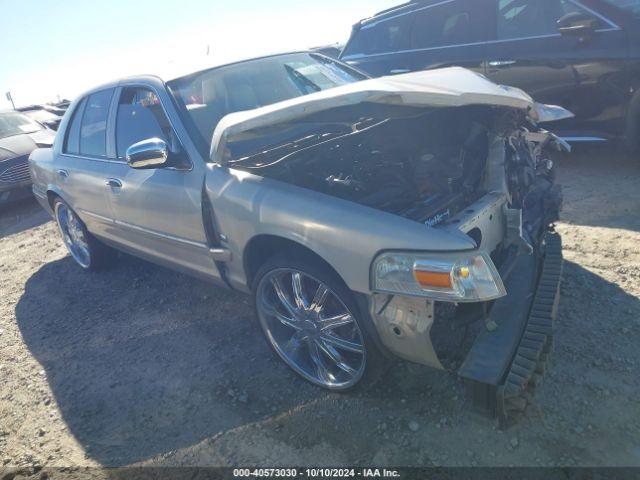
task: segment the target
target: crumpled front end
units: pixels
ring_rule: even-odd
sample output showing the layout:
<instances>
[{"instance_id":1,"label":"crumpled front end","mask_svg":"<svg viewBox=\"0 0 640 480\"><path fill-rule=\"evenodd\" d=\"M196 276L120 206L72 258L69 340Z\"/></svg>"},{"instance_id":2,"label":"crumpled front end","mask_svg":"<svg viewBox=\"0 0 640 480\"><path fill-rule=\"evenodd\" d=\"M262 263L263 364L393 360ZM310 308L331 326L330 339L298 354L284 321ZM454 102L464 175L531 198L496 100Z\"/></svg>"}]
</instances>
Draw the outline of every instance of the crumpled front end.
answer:
<instances>
[{"instance_id":1,"label":"crumpled front end","mask_svg":"<svg viewBox=\"0 0 640 480\"><path fill-rule=\"evenodd\" d=\"M505 293L497 298L487 297L479 301L443 301L439 297L427 294L421 296L395 295L379 291L369 298L369 311L384 347L403 359L441 369L456 371L465 382L474 405L490 415L498 416L504 425L517 417L529 403L534 389L541 379L551 347L562 265L561 240L551 227L559 216L562 200L560 187L555 184L554 164L547 156L549 148L561 149L565 146L553 135L541 130L518 129L492 135L484 177L485 187L489 193L435 228L442 230L464 232L476 242L478 254L487 255L498 273Z\"/></svg>"}]
</instances>

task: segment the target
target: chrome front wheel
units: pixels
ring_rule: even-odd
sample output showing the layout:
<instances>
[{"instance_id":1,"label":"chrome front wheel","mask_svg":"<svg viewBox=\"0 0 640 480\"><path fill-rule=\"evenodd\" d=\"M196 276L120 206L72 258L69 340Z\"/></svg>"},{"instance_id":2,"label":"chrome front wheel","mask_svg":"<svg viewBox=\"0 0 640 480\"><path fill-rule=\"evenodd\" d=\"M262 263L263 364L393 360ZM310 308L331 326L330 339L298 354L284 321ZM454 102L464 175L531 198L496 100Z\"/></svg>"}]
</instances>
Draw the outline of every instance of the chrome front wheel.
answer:
<instances>
[{"instance_id":1,"label":"chrome front wheel","mask_svg":"<svg viewBox=\"0 0 640 480\"><path fill-rule=\"evenodd\" d=\"M353 313L330 285L301 270L290 268L276 268L265 273L259 281L256 292L256 308L261 325L269 341L279 356L296 372L314 384L333 390L345 390L355 385L362 378L367 362L364 336Z\"/></svg>"}]
</instances>

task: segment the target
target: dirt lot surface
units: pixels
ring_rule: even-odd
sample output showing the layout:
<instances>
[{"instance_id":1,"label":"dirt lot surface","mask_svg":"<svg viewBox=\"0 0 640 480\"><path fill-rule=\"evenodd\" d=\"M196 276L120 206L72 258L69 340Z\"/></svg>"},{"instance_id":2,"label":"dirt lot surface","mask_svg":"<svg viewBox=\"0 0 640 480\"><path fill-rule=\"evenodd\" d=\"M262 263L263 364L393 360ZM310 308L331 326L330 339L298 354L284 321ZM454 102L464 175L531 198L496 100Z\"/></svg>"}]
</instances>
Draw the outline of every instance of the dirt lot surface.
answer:
<instances>
[{"instance_id":1,"label":"dirt lot surface","mask_svg":"<svg viewBox=\"0 0 640 480\"><path fill-rule=\"evenodd\" d=\"M53 223L31 202L3 211L0 221L0 467L155 464L168 465L342 465L442 465L533 466L537 465L640 466L640 164L639 160L616 158L606 149L578 152L561 160L560 181L564 186L566 207L558 230L563 234L566 260L555 350L549 374L538 394L538 404L521 423L503 432L493 421L470 412L460 383L455 376L401 363L374 390L346 395L325 393L297 378L272 354L254 322L250 299L125 256L108 272L93 274L81 272L66 254Z\"/></svg>"}]
</instances>

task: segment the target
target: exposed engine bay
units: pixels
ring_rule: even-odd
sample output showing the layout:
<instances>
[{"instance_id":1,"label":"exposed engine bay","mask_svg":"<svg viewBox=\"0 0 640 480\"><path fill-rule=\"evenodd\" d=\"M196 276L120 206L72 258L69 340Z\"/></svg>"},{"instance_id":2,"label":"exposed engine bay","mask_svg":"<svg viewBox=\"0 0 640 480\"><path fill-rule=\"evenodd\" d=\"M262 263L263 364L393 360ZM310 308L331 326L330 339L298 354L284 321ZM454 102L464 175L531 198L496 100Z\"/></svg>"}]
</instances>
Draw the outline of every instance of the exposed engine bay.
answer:
<instances>
[{"instance_id":1,"label":"exposed engine bay","mask_svg":"<svg viewBox=\"0 0 640 480\"><path fill-rule=\"evenodd\" d=\"M511 199L511 208L525 211L523 222L530 237L536 237L546 220L542 218L544 193L552 186L553 163L543 157L546 137L532 139L531 135L538 130L521 111L496 107L480 106L423 109L385 105L362 104L355 121L353 110L345 108L317 114L294 124L281 124L247 134L228 145L231 160L229 166L327 194L408 218L432 227L444 222L476 201L496 185L496 179L487 179L486 165L489 152L489 139L497 135L504 139L506 156L500 176Z\"/></svg>"}]
</instances>

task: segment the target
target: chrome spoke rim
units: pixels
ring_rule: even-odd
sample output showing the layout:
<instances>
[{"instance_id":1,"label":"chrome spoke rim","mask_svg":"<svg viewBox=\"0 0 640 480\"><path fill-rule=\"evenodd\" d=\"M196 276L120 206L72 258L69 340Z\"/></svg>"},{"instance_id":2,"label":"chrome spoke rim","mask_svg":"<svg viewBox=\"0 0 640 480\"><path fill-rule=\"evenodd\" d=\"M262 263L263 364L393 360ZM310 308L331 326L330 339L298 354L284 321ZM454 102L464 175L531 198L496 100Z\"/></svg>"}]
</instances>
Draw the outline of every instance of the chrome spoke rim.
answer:
<instances>
[{"instance_id":1,"label":"chrome spoke rim","mask_svg":"<svg viewBox=\"0 0 640 480\"><path fill-rule=\"evenodd\" d=\"M332 377L330 372L323 358L322 352L319 348L318 343L314 341L315 342L309 342L309 354L315 367L316 374L320 380L324 383L331 383Z\"/></svg>"},{"instance_id":2,"label":"chrome spoke rim","mask_svg":"<svg viewBox=\"0 0 640 480\"><path fill-rule=\"evenodd\" d=\"M281 322L282 324L291 328L295 330L301 330L301 327L298 322L294 315L288 316L278 311L274 305L270 304L263 300L261 301L261 307L265 313Z\"/></svg>"},{"instance_id":3,"label":"chrome spoke rim","mask_svg":"<svg viewBox=\"0 0 640 480\"><path fill-rule=\"evenodd\" d=\"M89 246L79 219L75 215L65 204L58 204L56 211L56 218L63 242L70 254L78 264L84 268L89 268L91 258L89 250Z\"/></svg>"},{"instance_id":4,"label":"chrome spoke rim","mask_svg":"<svg viewBox=\"0 0 640 480\"><path fill-rule=\"evenodd\" d=\"M321 340L316 342L319 348L340 368L346 372L352 375L356 373L354 369L344 361L342 356L333 346Z\"/></svg>"},{"instance_id":5,"label":"chrome spoke rim","mask_svg":"<svg viewBox=\"0 0 640 480\"><path fill-rule=\"evenodd\" d=\"M287 296L281 283L279 278L276 277L270 280L277 295L278 299L282 305L291 316L295 316L296 309L290 302Z\"/></svg>"},{"instance_id":6,"label":"chrome spoke rim","mask_svg":"<svg viewBox=\"0 0 640 480\"><path fill-rule=\"evenodd\" d=\"M343 350L350 351L358 353L362 353L363 349L362 345L355 342L351 342L335 336L327 334L323 334L320 338L325 344L329 344L334 346Z\"/></svg>"},{"instance_id":7,"label":"chrome spoke rim","mask_svg":"<svg viewBox=\"0 0 640 480\"><path fill-rule=\"evenodd\" d=\"M320 320L321 330L325 331L328 330L353 323L353 319L350 314L343 314L327 318L321 318Z\"/></svg>"},{"instance_id":8,"label":"chrome spoke rim","mask_svg":"<svg viewBox=\"0 0 640 480\"><path fill-rule=\"evenodd\" d=\"M366 352L362 333L353 315L339 297L324 283L301 271L283 268L274 270L266 274L259 283L257 295L257 307L259 319L268 339L278 354L293 370L314 383L330 389L343 389L348 388L358 382L364 372L366 360Z\"/></svg>"},{"instance_id":9,"label":"chrome spoke rim","mask_svg":"<svg viewBox=\"0 0 640 480\"><path fill-rule=\"evenodd\" d=\"M296 272L291 275L292 281L292 288L295 305L298 310L307 310L307 304L306 300L304 296L302 284L302 273Z\"/></svg>"}]
</instances>

